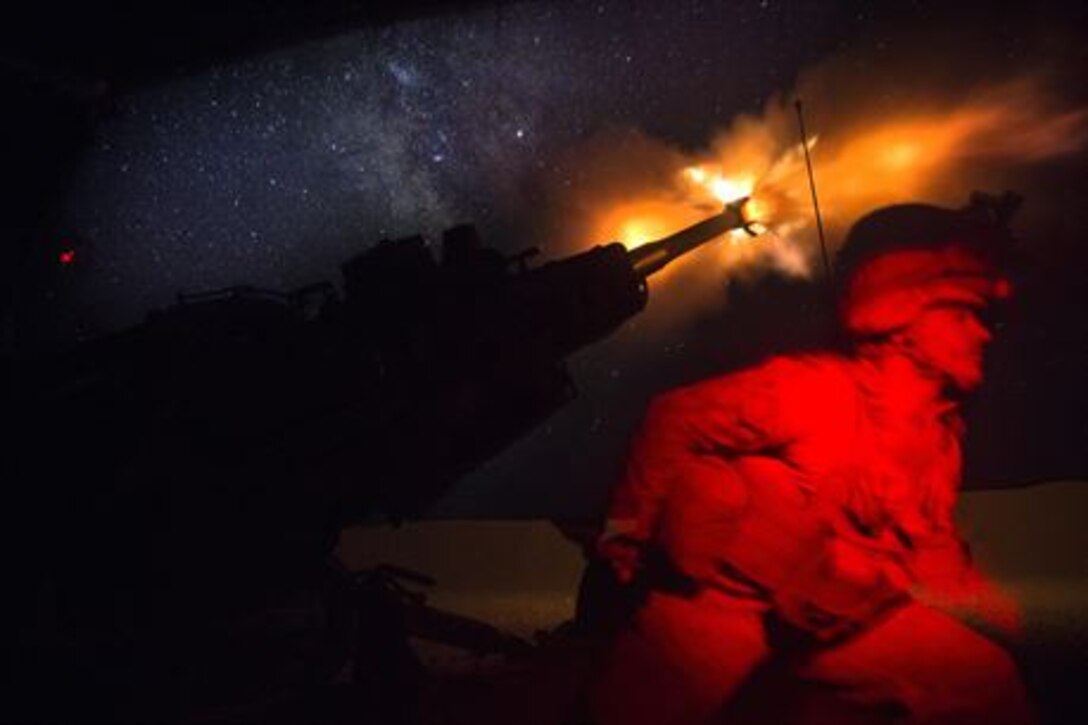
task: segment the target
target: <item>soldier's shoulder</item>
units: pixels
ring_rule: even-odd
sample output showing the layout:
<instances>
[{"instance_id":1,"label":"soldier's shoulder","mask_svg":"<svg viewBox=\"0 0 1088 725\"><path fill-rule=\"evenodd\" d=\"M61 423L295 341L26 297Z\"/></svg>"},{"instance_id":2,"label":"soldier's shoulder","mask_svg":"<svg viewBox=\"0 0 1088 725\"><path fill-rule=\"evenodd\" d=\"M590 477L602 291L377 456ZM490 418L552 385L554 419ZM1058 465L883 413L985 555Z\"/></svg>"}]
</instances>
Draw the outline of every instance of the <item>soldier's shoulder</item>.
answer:
<instances>
[{"instance_id":1,"label":"soldier's shoulder","mask_svg":"<svg viewBox=\"0 0 1088 725\"><path fill-rule=\"evenodd\" d=\"M737 381L775 385L826 385L837 387L850 384L854 377L852 371L853 361L846 356L830 351L818 351L781 354L768 357L750 366L703 381L708 384L727 384Z\"/></svg>"},{"instance_id":2,"label":"soldier's shoulder","mask_svg":"<svg viewBox=\"0 0 1088 725\"><path fill-rule=\"evenodd\" d=\"M808 401L813 405L830 408L841 408L847 401L855 398L858 389L856 363L848 356L834 352L814 352L783 355L766 361L764 375L775 380L774 386L784 395Z\"/></svg>"},{"instance_id":3,"label":"soldier's shoulder","mask_svg":"<svg viewBox=\"0 0 1088 725\"><path fill-rule=\"evenodd\" d=\"M851 358L843 354L829 351L820 351L780 355L768 359L758 366L765 369L767 373L801 381L834 385L851 384L855 376L853 371L855 364Z\"/></svg>"},{"instance_id":4,"label":"soldier's shoulder","mask_svg":"<svg viewBox=\"0 0 1088 725\"><path fill-rule=\"evenodd\" d=\"M853 394L856 387L852 361L845 356L832 352L808 352L776 355L749 366L707 378L691 384L668 391L655 397L651 403L651 408L656 415L664 415L683 410L693 405L704 405L712 401L743 397L748 399L761 398L772 401L779 398L825 400L830 403Z\"/></svg>"}]
</instances>

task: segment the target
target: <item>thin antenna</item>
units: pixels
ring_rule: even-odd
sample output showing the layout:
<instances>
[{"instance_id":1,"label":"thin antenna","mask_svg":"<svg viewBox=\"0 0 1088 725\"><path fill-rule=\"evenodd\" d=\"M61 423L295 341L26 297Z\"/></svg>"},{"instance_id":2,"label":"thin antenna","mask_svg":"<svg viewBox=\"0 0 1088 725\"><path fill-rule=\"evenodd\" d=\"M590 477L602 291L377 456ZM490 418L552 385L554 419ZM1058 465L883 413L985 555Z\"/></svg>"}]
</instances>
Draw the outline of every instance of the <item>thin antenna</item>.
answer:
<instances>
[{"instance_id":1,"label":"thin antenna","mask_svg":"<svg viewBox=\"0 0 1088 725\"><path fill-rule=\"evenodd\" d=\"M806 130L804 120L801 99L795 99L795 105L800 133L801 143L803 148L815 217L825 273L826 278L829 285L833 282L824 229L818 199L812 163L810 156Z\"/></svg>"}]
</instances>

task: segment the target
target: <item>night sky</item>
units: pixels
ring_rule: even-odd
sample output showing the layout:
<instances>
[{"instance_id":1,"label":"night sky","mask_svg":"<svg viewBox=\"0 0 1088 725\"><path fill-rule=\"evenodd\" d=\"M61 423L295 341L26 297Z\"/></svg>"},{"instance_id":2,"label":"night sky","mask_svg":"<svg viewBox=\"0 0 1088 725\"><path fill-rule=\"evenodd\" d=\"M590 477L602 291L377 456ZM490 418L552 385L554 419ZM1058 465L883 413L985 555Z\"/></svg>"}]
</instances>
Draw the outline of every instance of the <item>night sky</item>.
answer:
<instances>
[{"instance_id":1,"label":"night sky","mask_svg":"<svg viewBox=\"0 0 1088 725\"><path fill-rule=\"evenodd\" d=\"M62 226L80 232L94 255L78 295L87 325L111 327L171 298L172 290L205 288L245 282L282 288L332 276L345 257L380 238L435 232L460 221L474 220L502 248L512 251L547 239L536 193L579 183L557 159L587 139L614 128L632 128L690 145L700 144L739 111L759 109L770 91L787 88L800 68L836 48L836 35L865 34L869 17L848 4L708 3L533 3L475 9L373 29L272 54L127 96L100 126L74 182Z\"/></svg>"},{"instance_id":2,"label":"night sky","mask_svg":"<svg viewBox=\"0 0 1088 725\"><path fill-rule=\"evenodd\" d=\"M442 229L466 220L477 223L487 241L508 254L536 245L548 259L610 240L587 238L586 212L599 198L599 158L612 166L630 144L631 175L640 176L646 145L697 155L740 114L760 114L771 100L830 64L843 83L806 98L816 133L831 133L861 95L870 115L885 96L898 104L912 92L945 99L983 82L1000 82L1026 70L1047 72L1062 106L1073 109L1085 102L1083 11L1073 3L1006 8L915 2L876 12L863 2L545 2L474 6L362 29L109 96L51 218L47 240L29 256L40 272L19 288L17 331L37 344L85 337L135 324L151 309L170 304L176 293L247 284L284 290L322 279L338 280L338 264L379 240L421 232L436 241ZM669 285L652 286L652 307L614 337L571 361L581 397L536 433L465 482L434 512L441 515L584 515L597 509L644 403L653 392L735 362L723 349L736 337L705 341L727 321L763 339L774 334L729 316L723 278L703 280L707 302L666 313ZM1085 154L1078 148L1019 167L984 157L970 182L942 187L934 198L963 200L984 174L1030 198L1025 222L1048 232L1042 264L1056 264L1088 227L1082 199ZM71 246L75 263L56 266L56 254ZM1066 342L1080 347L1085 339L1081 323Z\"/></svg>"}]
</instances>

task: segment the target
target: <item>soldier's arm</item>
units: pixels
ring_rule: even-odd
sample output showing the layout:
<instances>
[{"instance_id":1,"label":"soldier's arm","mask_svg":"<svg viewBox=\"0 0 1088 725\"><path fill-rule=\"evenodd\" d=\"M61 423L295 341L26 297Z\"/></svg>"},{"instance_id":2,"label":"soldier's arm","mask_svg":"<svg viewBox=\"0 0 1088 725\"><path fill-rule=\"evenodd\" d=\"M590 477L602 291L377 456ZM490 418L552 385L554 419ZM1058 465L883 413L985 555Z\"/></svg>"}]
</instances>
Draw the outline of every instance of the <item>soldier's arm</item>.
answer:
<instances>
[{"instance_id":1,"label":"soldier's arm","mask_svg":"<svg viewBox=\"0 0 1088 725\"><path fill-rule=\"evenodd\" d=\"M1021 631L1021 616L1018 603L976 565L968 543L962 538L954 521L955 488L958 477L958 471L946 496L930 520L918 524L912 538L914 544L911 570L916 586L916 595L923 601L961 616L978 620L1011 636L1018 636Z\"/></svg>"},{"instance_id":2,"label":"soldier's arm","mask_svg":"<svg viewBox=\"0 0 1088 725\"><path fill-rule=\"evenodd\" d=\"M599 543L599 552L611 561L620 580L630 581L637 570L642 546L657 538L663 510L670 497L683 497L683 506L699 505L720 520L732 510L740 510L748 498L743 477L738 475L734 462L743 456L772 450L786 443L795 433L789 421L788 400L783 397L786 390L798 383L794 363L773 361L760 367L706 381L662 395L653 401L633 442L623 475L612 492L604 533Z\"/></svg>"},{"instance_id":3,"label":"soldier's arm","mask_svg":"<svg viewBox=\"0 0 1088 725\"><path fill-rule=\"evenodd\" d=\"M918 550L914 570L917 585L916 594L920 600L956 615L975 620L1014 637L1022 634L1022 619L1019 603L996 582L975 565L967 544L958 538L950 536L943 545L932 543Z\"/></svg>"}]
</instances>

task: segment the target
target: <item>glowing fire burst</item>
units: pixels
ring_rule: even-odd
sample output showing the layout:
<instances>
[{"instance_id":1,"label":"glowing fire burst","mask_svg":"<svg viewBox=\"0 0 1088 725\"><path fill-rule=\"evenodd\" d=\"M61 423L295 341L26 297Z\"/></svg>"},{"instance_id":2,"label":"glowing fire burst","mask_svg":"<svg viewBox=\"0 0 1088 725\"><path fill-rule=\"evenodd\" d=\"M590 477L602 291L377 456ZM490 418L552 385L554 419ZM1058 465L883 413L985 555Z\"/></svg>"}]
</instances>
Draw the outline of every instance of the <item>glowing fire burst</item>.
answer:
<instances>
[{"instance_id":1,"label":"glowing fire burst","mask_svg":"<svg viewBox=\"0 0 1088 725\"><path fill-rule=\"evenodd\" d=\"M719 169L709 169L703 166L696 165L685 168L681 173L684 179L697 190L697 196L709 195L721 206L749 197L743 208L744 218L758 222L763 222L761 215L766 212L765 206L752 197L756 182L755 176L750 174L734 176L727 176ZM739 244L751 238L750 234L742 229L730 231L727 236L732 244Z\"/></svg>"},{"instance_id":2,"label":"glowing fire burst","mask_svg":"<svg viewBox=\"0 0 1088 725\"><path fill-rule=\"evenodd\" d=\"M898 109L861 105L850 115L840 109L829 127L823 129L819 149L814 135L809 142L824 222L833 248L850 223L868 211L887 204L920 201L949 205L963 204L970 189L985 188L987 181L971 178L971 168L987 163L1016 168L1081 151L1088 143L1088 108L1064 108L1037 78L1029 77L979 90L944 104L913 102ZM729 272L768 263L792 274L805 274L818 246L803 146L799 143L792 105L781 101L769 104L762 117L743 117L715 140L707 154L691 158L668 149L660 152L676 162L672 186L623 190L623 203L596 217L597 238L618 238L630 248L667 235L720 211L723 205L748 196L743 215L771 233L754 239L741 229L728 233L729 244L711 245Z\"/></svg>"},{"instance_id":3,"label":"glowing fire burst","mask_svg":"<svg viewBox=\"0 0 1088 725\"><path fill-rule=\"evenodd\" d=\"M705 187L717 200L723 204L751 195L755 184L755 176L748 176L733 178L728 178L720 172L712 173L699 166L687 167L683 172L689 180L695 184Z\"/></svg>"},{"instance_id":4,"label":"glowing fire burst","mask_svg":"<svg viewBox=\"0 0 1088 725\"><path fill-rule=\"evenodd\" d=\"M691 223L698 221L701 215L696 211L665 202L648 200L626 204L612 209L603 221L602 226L608 231L607 235L621 242L629 249L633 249L646 243L666 236Z\"/></svg>"}]
</instances>

